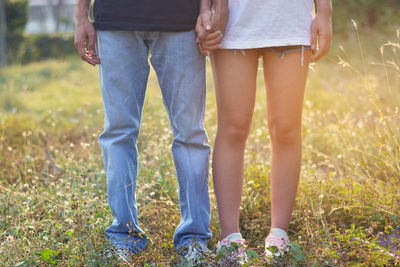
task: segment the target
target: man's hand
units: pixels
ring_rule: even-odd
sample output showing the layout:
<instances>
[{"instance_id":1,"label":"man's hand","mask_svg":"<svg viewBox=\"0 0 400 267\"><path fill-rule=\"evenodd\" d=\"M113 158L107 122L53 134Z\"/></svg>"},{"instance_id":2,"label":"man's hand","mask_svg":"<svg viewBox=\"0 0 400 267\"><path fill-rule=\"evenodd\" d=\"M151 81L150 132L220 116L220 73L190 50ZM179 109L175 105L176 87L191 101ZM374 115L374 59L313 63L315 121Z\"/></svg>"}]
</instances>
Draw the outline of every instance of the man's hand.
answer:
<instances>
[{"instance_id":1,"label":"man's hand","mask_svg":"<svg viewBox=\"0 0 400 267\"><path fill-rule=\"evenodd\" d=\"M332 35L332 28L331 15L332 11L329 7L325 9L320 10L320 7L318 7L318 12L316 16L313 21L311 31L311 47L313 52L313 56L311 57L311 61L314 62L318 61L321 58L329 51L331 45ZM321 0L318 2L322 2Z\"/></svg>"},{"instance_id":2,"label":"man's hand","mask_svg":"<svg viewBox=\"0 0 400 267\"><path fill-rule=\"evenodd\" d=\"M199 43L203 41L204 40L211 29L211 23L212 11L210 10L205 10L207 11L202 11L198 17L196 24L195 29L197 36L196 41Z\"/></svg>"},{"instance_id":3,"label":"man's hand","mask_svg":"<svg viewBox=\"0 0 400 267\"><path fill-rule=\"evenodd\" d=\"M100 64L100 60L95 52L96 36L96 32L92 24L87 17L83 16L85 17L76 18L75 39L74 44L77 50L80 55L81 59L87 62L93 66Z\"/></svg>"}]
</instances>

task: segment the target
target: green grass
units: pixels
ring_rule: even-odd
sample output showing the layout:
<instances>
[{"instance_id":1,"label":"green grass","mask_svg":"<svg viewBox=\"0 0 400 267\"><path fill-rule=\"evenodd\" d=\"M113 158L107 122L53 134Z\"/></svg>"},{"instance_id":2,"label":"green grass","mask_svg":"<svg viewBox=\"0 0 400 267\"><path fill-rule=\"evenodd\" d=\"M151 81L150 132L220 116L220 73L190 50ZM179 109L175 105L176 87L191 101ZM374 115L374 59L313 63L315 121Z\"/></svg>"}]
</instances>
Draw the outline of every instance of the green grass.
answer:
<instances>
[{"instance_id":1,"label":"green grass","mask_svg":"<svg viewBox=\"0 0 400 267\"><path fill-rule=\"evenodd\" d=\"M293 248L290 254L275 264L283 266L400 265L398 240L385 240L391 237L399 238L400 230L400 69L399 37L369 34L361 37L362 49L357 45L357 36L334 43L331 53L310 71L304 106L302 174L290 231ZM77 58L71 58L66 61L48 61L21 66L12 66L0 71L0 261L7 266L55 265L64 266L90 266L117 265L116 259L102 256L108 246L103 233L112 220L106 201L106 178L103 169L101 153L97 140L103 126L103 115L97 70L83 63ZM172 137L155 74L151 72L138 147L140 151L137 196L139 211L139 221L150 237L147 249L131 261L138 265L185 265L172 247L172 235L180 219L177 195L177 187L170 149ZM252 129L247 146L245 160L245 178L241 216L241 230L248 242L253 264L262 265L261 255L270 220L269 176L271 147L266 121L265 92L260 74ZM212 145L216 130L216 107L209 65L206 125ZM209 247L215 248L219 231L215 198L210 183L212 213L211 228L214 235ZM385 48L383 61L380 55L380 46L388 39L395 43ZM210 257L210 264L216 263Z\"/></svg>"}]
</instances>

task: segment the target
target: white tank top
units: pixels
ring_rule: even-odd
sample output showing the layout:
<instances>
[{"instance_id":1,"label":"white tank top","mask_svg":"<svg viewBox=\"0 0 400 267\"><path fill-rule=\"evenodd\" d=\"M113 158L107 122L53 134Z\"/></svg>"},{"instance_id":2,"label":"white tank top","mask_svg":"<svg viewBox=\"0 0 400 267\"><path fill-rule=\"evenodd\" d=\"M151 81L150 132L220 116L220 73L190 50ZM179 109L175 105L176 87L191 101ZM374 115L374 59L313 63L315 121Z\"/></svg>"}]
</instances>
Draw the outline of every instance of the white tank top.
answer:
<instances>
[{"instance_id":1,"label":"white tank top","mask_svg":"<svg viewBox=\"0 0 400 267\"><path fill-rule=\"evenodd\" d=\"M230 49L246 49L278 46L299 45L310 45L311 26L314 15L314 0L229 0L229 17L224 37L221 44L223 48Z\"/></svg>"}]
</instances>

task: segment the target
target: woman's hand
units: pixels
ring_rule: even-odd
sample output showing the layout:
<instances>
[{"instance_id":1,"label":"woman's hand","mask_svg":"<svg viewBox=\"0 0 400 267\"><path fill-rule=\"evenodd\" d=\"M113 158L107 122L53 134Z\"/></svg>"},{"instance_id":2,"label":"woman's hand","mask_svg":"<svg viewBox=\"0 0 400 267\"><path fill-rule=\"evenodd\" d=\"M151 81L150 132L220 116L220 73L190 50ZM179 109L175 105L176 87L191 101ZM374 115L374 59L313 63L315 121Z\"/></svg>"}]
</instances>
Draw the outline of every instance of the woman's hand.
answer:
<instances>
[{"instance_id":1,"label":"woman's hand","mask_svg":"<svg viewBox=\"0 0 400 267\"><path fill-rule=\"evenodd\" d=\"M322 6L318 6L318 11L313 21L311 31L311 46L313 53L311 60L312 62L316 62L326 54L327 54L330 49L332 37L332 21L331 17L332 13L332 7L329 0L325 2L323 6L321 2L324 0L319 0L318 4Z\"/></svg>"},{"instance_id":2,"label":"woman's hand","mask_svg":"<svg viewBox=\"0 0 400 267\"><path fill-rule=\"evenodd\" d=\"M222 33L222 35L225 31L228 20L229 13L228 6L228 2L225 0L220 0L218 1L214 1L214 12L211 18L211 29L214 31L218 31Z\"/></svg>"}]
</instances>

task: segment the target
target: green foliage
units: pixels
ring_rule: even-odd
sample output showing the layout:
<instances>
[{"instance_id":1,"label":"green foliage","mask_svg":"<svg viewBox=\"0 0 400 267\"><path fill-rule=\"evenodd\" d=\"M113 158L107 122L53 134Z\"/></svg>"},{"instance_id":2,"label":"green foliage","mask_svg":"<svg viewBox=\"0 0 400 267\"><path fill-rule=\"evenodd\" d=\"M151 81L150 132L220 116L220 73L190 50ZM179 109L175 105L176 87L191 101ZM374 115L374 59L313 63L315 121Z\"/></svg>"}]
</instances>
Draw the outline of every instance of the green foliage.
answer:
<instances>
[{"instance_id":1,"label":"green foliage","mask_svg":"<svg viewBox=\"0 0 400 267\"><path fill-rule=\"evenodd\" d=\"M247 256L250 258L256 258L260 256L253 250L248 250L247 252Z\"/></svg>"},{"instance_id":2,"label":"green foliage","mask_svg":"<svg viewBox=\"0 0 400 267\"><path fill-rule=\"evenodd\" d=\"M75 48L73 44L73 35L44 35L30 35L25 38L25 44L24 42L23 52L20 56L20 61L23 63L42 60L51 58L56 59L64 58L69 55L76 52Z\"/></svg>"},{"instance_id":3,"label":"green foliage","mask_svg":"<svg viewBox=\"0 0 400 267\"><path fill-rule=\"evenodd\" d=\"M47 248L38 253L40 257L43 261L47 262L53 265L57 264L57 258L60 253L60 251L55 251Z\"/></svg>"},{"instance_id":4,"label":"green foliage","mask_svg":"<svg viewBox=\"0 0 400 267\"><path fill-rule=\"evenodd\" d=\"M54 35L47 34L21 35L16 34L9 37L8 54L9 62L14 63L20 63L25 64L30 62L48 59L63 59L76 52L73 42L73 35L52 34Z\"/></svg>"},{"instance_id":5,"label":"green foliage","mask_svg":"<svg viewBox=\"0 0 400 267\"><path fill-rule=\"evenodd\" d=\"M353 224L350 229L346 229L342 232L336 230L332 235L334 239L331 250L336 256L339 264L344 264L349 261L360 264L384 266L394 262L393 255L383 247L378 244L376 238L368 234L368 231L360 227L357 227ZM365 251L369 251L369 253L365 253Z\"/></svg>"},{"instance_id":6,"label":"green foliage","mask_svg":"<svg viewBox=\"0 0 400 267\"><path fill-rule=\"evenodd\" d=\"M7 34L22 34L22 31L23 32L28 19L28 0L6 0L5 3L6 22L7 28Z\"/></svg>"},{"instance_id":7,"label":"green foliage","mask_svg":"<svg viewBox=\"0 0 400 267\"><path fill-rule=\"evenodd\" d=\"M332 0L333 6L333 27L335 33L348 34L351 30L351 20L358 21L359 25L365 28L377 28L384 31L386 27L390 25L400 25L400 18L398 15L400 11L400 1L396 0L353 0L349 1L339 0ZM388 29L391 31L394 29Z\"/></svg>"},{"instance_id":8,"label":"green foliage","mask_svg":"<svg viewBox=\"0 0 400 267\"><path fill-rule=\"evenodd\" d=\"M8 62L15 62L15 56L18 52L24 39L23 34L24 29L28 19L28 0L6 0L5 3L6 25L6 32L7 52Z\"/></svg>"}]
</instances>

